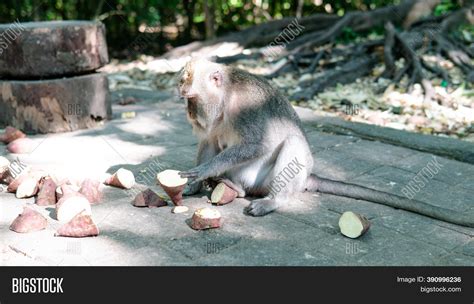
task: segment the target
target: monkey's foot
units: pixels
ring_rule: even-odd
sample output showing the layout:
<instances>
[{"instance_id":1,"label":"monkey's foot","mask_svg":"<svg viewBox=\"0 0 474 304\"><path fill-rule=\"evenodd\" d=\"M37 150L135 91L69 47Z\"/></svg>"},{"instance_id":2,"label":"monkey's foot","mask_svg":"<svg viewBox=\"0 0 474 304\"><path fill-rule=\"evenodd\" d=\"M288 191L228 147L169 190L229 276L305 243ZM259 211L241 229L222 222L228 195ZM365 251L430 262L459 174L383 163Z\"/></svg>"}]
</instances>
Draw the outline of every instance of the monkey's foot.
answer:
<instances>
[{"instance_id":1,"label":"monkey's foot","mask_svg":"<svg viewBox=\"0 0 474 304\"><path fill-rule=\"evenodd\" d=\"M279 205L275 200L266 198L261 198L263 199L258 199L254 200L245 208L245 212L250 215L255 216L263 216L275 210L279 207Z\"/></svg>"}]
</instances>

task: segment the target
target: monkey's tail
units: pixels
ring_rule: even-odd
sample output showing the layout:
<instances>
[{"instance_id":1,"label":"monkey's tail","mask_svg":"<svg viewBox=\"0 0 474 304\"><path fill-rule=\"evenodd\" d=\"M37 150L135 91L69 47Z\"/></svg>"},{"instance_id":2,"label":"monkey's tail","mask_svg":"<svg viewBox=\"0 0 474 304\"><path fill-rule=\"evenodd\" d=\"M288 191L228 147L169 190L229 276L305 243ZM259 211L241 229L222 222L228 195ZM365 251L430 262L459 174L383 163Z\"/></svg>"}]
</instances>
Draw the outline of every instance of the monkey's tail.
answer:
<instances>
[{"instance_id":1,"label":"monkey's tail","mask_svg":"<svg viewBox=\"0 0 474 304\"><path fill-rule=\"evenodd\" d=\"M463 213L447 209L432 205L416 200L409 199L401 196L372 189L362 186L318 177L314 173L308 177L306 191L318 192L357 199L369 201L404 210L409 211L433 218L458 225L469 227L474 227L474 213Z\"/></svg>"}]
</instances>

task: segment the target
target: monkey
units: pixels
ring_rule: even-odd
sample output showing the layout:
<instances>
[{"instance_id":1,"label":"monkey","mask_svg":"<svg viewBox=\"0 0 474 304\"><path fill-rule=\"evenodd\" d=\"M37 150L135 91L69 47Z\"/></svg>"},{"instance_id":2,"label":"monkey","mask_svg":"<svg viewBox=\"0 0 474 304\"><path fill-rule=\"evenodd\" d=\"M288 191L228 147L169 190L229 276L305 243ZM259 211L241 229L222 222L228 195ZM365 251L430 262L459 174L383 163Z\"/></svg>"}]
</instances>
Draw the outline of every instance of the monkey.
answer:
<instances>
[{"instance_id":1,"label":"monkey","mask_svg":"<svg viewBox=\"0 0 474 304\"><path fill-rule=\"evenodd\" d=\"M323 178L312 173L314 160L300 119L288 99L264 78L233 67L216 63L202 58L190 60L179 74L178 92L181 97L185 99L188 119L198 140L198 148L196 167L180 173L181 177L190 179L183 195L193 195L201 191L203 181L223 182L238 193L238 197L256 197L243 211L250 216L263 216L288 203L294 194L305 191L318 192L368 201L416 213L447 222L464 226L474 227L474 215L458 212L394 194L383 192L359 185Z\"/></svg>"}]
</instances>

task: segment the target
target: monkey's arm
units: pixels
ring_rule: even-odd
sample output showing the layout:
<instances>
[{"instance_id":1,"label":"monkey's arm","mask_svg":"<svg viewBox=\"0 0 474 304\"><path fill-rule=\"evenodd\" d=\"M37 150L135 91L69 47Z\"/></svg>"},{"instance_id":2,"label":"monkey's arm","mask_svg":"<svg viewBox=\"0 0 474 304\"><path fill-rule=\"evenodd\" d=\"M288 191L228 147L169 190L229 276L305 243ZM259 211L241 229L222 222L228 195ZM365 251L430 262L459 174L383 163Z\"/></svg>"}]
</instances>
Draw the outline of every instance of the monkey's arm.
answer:
<instances>
[{"instance_id":1,"label":"monkey's arm","mask_svg":"<svg viewBox=\"0 0 474 304\"><path fill-rule=\"evenodd\" d=\"M207 140L203 140L199 142L196 163L197 166L213 158L218 152L217 148L215 144ZM201 191L202 185L202 181L194 181L187 185L183 193L183 194L187 196L196 194Z\"/></svg>"},{"instance_id":2,"label":"monkey's arm","mask_svg":"<svg viewBox=\"0 0 474 304\"><path fill-rule=\"evenodd\" d=\"M242 143L228 148L224 150L210 160L201 164L193 169L180 173L181 177L195 179L195 182L202 181L211 177L217 177L229 170L233 168L260 157L264 154L264 150L261 144L246 144Z\"/></svg>"}]
</instances>

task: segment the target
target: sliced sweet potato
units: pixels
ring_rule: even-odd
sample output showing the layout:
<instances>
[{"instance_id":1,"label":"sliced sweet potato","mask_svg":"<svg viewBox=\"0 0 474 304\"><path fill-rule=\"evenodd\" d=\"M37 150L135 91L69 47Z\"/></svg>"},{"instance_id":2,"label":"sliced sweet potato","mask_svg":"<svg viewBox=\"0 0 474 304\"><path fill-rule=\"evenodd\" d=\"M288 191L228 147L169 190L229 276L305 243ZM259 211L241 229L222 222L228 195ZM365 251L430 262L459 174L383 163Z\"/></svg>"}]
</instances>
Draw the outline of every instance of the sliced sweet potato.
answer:
<instances>
[{"instance_id":1,"label":"sliced sweet potato","mask_svg":"<svg viewBox=\"0 0 474 304\"><path fill-rule=\"evenodd\" d=\"M23 154L30 153L34 150L36 146L33 140L32 140L28 138L19 138L7 144L7 150L12 153L19 154Z\"/></svg>"},{"instance_id":2,"label":"sliced sweet potato","mask_svg":"<svg viewBox=\"0 0 474 304\"><path fill-rule=\"evenodd\" d=\"M21 131L13 127L9 126L7 126L4 133L0 135L0 141L4 142L4 143L8 144L13 141L17 139L26 137L26 135Z\"/></svg>"},{"instance_id":3,"label":"sliced sweet potato","mask_svg":"<svg viewBox=\"0 0 474 304\"><path fill-rule=\"evenodd\" d=\"M238 195L236 191L229 187L224 183L219 183L214 189L211 195L211 202L212 204L223 205L227 204L233 201Z\"/></svg>"},{"instance_id":4,"label":"sliced sweet potato","mask_svg":"<svg viewBox=\"0 0 474 304\"><path fill-rule=\"evenodd\" d=\"M51 177L47 176L41 179L39 185L39 191L35 201L37 205L42 206L56 205L56 190L57 186L53 179Z\"/></svg>"},{"instance_id":5,"label":"sliced sweet potato","mask_svg":"<svg viewBox=\"0 0 474 304\"><path fill-rule=\"evenodd\" d=\"M37 211L32 209L28 207L24 207L23 212L14 220L10 226L10 230L20 233L25 233L43 230L47 227L47 219Z\"/></svg>"},{"instance_id":6,"label":"sliced sweet potato","mask_svg":"<svg viewBox=\"0 0 474 304\"><path fill-rule=\"evenodd\" d=\"M158 183L168 195L172 201L176 206L181 205L183 199L182 195L185 187L188 181L188 178L181 178L179 175L179 171L173 170L166 170L158 173L157 178Z\"/></svg>"},{"instance_id":7,"label":"sliced sweet potato","mask_svg":"<svg viewBox=\"0 0 474 304\"><path fill-rule=\"evenodd\" d=\"M339 220L339 225L341 233L346 236L350 238L357 238L361 236L367 232L370 227L370 223L368 219L361 215L350 211L348 211L343 213Z\"/></svg>"},{"instance_id":8,"label":"sliced sweet potato","mask_svg":"<svg viewBox=\"0 0 474 304\"><path fill-rule=\"evenodd\" d=\"M186 206L176 206L172 208L172 213L173 213L177 214L186 212L190 209Z\"/></svg>"},{"instance_id":9,"label":"sliced sweet potato","mask_svg":"<svg viewBox=\"0 0 474 304\"><path fill-rule=\"evenodd\" d=\"M101 201L102 197L102 192L100 188L101 183L99 181L90 179L85 179L82 183L79 192L87 198L91 204L95 204Z\"/></svg>"},{"instance_id":10,"label":"sliced sweet potato","mask_svg":"<svg viewBox=\"0 0 474 304\"><path fill-rule=\"evenodd\" d=\"M122 168L121 168L111 176L105 181L105 184L108 185L117 187L125 189L131 189L135 184L135 179L134 174L130 171L126 169Z\"/></svg>"},{"instance_id":11,"label":"sliced sweet potato","mask_svg":"<svg viewBox=\"0 0 474 304\"><path fill-rule=\"evenodd\" d=\"M221 217L220 212L214 209L209 208L205 207L207 208L202 208L197 210L193 215L191 222L191 227L196 230L201 230L206 229L217 228L221 226Z\"/></svg>"},{"instance_id":12,"label":"sliced sweet potato","mask_svg":"<svg viewBox=\"0 0 474 304\"><path fill-rule=\"evenodd\" d=\"M21 173L21 174L17 176L12 180L9 178L11 181L8 186L7 189L8 192L15 193L20 185L22 183L27 179L35 179L38 183L42 177L47 176L47 173L43 171L32 171L26 170Z\"/></svg>"},{"instance_id":13,"label":"sliced sweet potato","mask_svg":"<svg viewBox=\"0 0 474 304\"><path fill-rule=\"evenodd\" d=\"M71 182L67 180L68 181L63 181L59 184L56 185L58 185L55 192L56 192L56 201L58 202L63 196L62 187L65 186L71 191L75 192L79 192L80 188L81 187L71 184Z\"/></svg>"},{"instance_id":14,"label":"sliced sweet potato","mask_svg":"<svg viewBox=\"0 0 474 304\"><path fill-rule=\"evenodd\" d=\"M25 180L29 177L27 173L24 173L18 176L10 182L7 188L7 191L13 193L15 193L16 192L19 185Z\"/></svg>"},{"instance_id":15,"label":"sliced sweet potato","mask_svg":"<svg viewBox=\"0 0 474 304\"><path fill-rule=\"evenodd\" d=\"M19 185L16 191L16 198L29 198L35 196L38 192L39 188L38 185L39 179L33 176L29 176L23 180Z\"/></svg>"},{"instance_id":16,"label":"sliced sweet potato","mask_svg":"<svg viewBox=\"0 0 474 304\"><path fill-rule=\"evenodd\" d=\"M0 173L7 171L10 164L11 163L6 157L0 156Z\"/></svg>"},{"instance_id":17,"label":"sliced sweet potato","mask_svg":"<svg viewBox=\"0 0 474 304\"><path fill-rule=\"evenodd\" d=\"M68 222L78 214L82 212L91 215L91 207L89 201L81 194L73 190L71 185L62 185L61 188L62 195L61 199L57 202L56 207L56 219L61 222L65 223Z\"/></svg>"},{"instance_id":18,"label":"sliced sweet potato","mask_svg":"<svg viewBox=\"0 0 474 304\"><path fill-rule=\"evenodd\" d=\"M79 238L83 237L98 236L99 234L99 230L97 226L93 221L92 217L86 212L81 212L73 217L70 221L60 227L55 234L55 236L71 237L75 237Z\"/></svg>"},{"instance_id":19,"label":"sliced sweet potato","mask_svg":"<svg viewBox=\"0 0 474 304\"><path fill-rule=\"evenodd\" d=\"M167 206L167 205L166 201L161 198L160 196L150 189L147 189L137 194L132 204L136 207L150 207L148 208Z\"/></svg>"}]
</instances>

